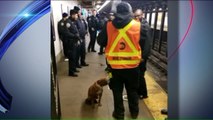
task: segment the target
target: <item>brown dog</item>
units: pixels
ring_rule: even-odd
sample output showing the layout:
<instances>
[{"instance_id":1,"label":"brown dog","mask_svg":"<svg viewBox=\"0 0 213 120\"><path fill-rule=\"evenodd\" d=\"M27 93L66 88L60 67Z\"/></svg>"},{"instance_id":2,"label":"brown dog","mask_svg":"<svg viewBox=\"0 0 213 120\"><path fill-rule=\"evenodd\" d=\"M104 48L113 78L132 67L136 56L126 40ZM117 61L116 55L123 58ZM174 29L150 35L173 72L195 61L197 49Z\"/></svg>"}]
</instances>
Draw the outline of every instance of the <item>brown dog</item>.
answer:
<instances>
[{"instance_id":1,"label":"brown dog","mask_svg":"<svg viewBox=\"0 0 213 120\"><path fill-rule=\"evenodd\" d=\"M95 107L95 103L98 103L98 105L101 106L101 101L103 90L103 86L106 86L107 85L109 81L105 78L103 78L97 81L91 86L89 87L88 92L88 96L85 102L85 103L93 106L94 107ZM98 98L98 102L97 101Z\"/></svg>"}]
</instances>

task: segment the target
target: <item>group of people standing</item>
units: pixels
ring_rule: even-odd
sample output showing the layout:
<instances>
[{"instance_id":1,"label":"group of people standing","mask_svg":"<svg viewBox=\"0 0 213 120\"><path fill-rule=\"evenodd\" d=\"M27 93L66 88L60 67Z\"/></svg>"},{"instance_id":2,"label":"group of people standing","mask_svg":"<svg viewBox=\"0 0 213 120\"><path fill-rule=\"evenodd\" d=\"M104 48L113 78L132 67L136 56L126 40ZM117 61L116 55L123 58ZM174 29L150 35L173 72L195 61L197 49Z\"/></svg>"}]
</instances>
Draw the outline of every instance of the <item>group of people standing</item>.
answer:
<instances>
[{"instance_id":1,"label":"group of people standing","mask_svg":"<svg viewBox=\"0 0 213 120\"><path fill-rule=\"evenodd\" d=\"M132 118L135 119L138 117L139 109L139 98L143 99L148 97L145 79L144 77L146 69L146 64L151 48L151 39L150 28L145 18L143 18L143 14L142 10L138 9L133 13L132 8L130 4L125 2L121 2L116 6L116 10L114 13L110 13L108 18L106 20L106 13L101 16L97 17L96 10L93 10L91 16L87 17L87 24L81 15L80 9L75 6L73 10L70 10L70 17L65 13L63 14L63 18L58 24L59 35L62 42L63 40L64 54L69 60L69 75L74 77L79 76L75 73L79 71L75 68L79 68L82 66L89 66L85 61L86 51L85 37L88 28L90 35L90 41L88 47L88 52L96 52L95 47L96 38L97 38L97 42L100 46L100 50L98 54L101 55L105 53L106 61L108 70L112 73L112 77L109 84L113 94L114 104L114 111L112 116L117 119L124 119L124 108L122 95L124 86L126 88L129 107ZM97 35L97 32L101 32Z\"/></svg>"},{"instance_id":2,"label":"group of people standing","mask_svg":"<svg viewBox=\"0 0 213 120\"><path fill-rule=\"evenodd\" d=\"M83 17L80 8L76 6L74 6L74 8L70 11L70 15L69 17L67 13L62 13L62 18L58 23L58 28L59 38L61 39L63 46L63 50L65 58L65 61L69 61L69 76L77 77L78 75L75 73L81 72L76 68L81 68L82 66L86 66L90 65L85 62L86 54L86 45L85 36L89 33L86 31L89 31L90 37L90 41L87 50L89 52L96 52L95 47L96 40L97 36L97 33L101 31L104 25L109 19L110 22L113 18L113 13L110 13L108 18L105 17L107 13L100 15L103 17L98 17L95 9L93 10L92 11L92 15L88 16L87 19L87 23L86 21ZM98 54L101 55L104 53L104 47L100 45L100 50Z\"/></svg>"},{"instance_id":3,"label":"group of people standing","mask_svg":"<svg viewBox=\"0 0 213 120\"><path fill-rule=\"evenodd\" d=\"M79 72L80 71L76 69L79 68L81 68L83 66L88 66L90 65L85 62L86 54L86 44L85 37L87 33L87 24L85 20L83 18L79 7L75 6L74 9L70 10L70 14L69 18L67 13L63 13L62 17L64 17L58 23L58 31L60 39L62 40L64 53L65 57L69 59L69 76L77 77L79 75L75 74Z\"/></svg>"}]
</instances>

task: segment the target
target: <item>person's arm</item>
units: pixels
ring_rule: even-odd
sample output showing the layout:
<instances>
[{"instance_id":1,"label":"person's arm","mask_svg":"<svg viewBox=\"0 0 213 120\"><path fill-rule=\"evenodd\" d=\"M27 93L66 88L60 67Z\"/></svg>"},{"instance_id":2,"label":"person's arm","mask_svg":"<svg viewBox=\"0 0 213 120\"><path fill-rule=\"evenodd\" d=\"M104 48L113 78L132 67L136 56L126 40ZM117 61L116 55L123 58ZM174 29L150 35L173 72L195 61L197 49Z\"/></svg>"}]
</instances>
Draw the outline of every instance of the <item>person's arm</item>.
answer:
<instances>
[{"instance_id":1,"label":"person's arm","mask_svg":"<svg viewBox=\"0 0 213 120\"><path fill-rule=\"evenodd\" d=\"M97 42L100 46L106 47L107 43L107 38L108 40L107 33L107 24L105 24L103 28L99 34L98 33Z\"/></svg>"},{"instance_id":2,"label":"person's arm","mask_svg":"<svg viewBox=\"0 0 213 120\"><path fill-rule=\"evenodd\" d=\"M150 55L151 47L151 34L149 25L145 24L142 24L141 27L141 34L140 32L141 36L140 39L140 43L142 50L142 58L144 59L148 59L149 53Z\"/></svg>"},{"instance_id":3,"label":"person's arm","mask_svg":"<svg viewBox=\"0 0 213 120\"><path fill-rule=\"evenodd\" d=\"M66 37L66 38L71 39L79 39L79 35L77 34L73 34L72 31L71 33L69 29L71 26L72 25L68 22L67 21L65 28L65 32L64 30Z\"/></svg>"},{"instance_id":4,"label":"person's arm","mask_svg":"<svg viewBox=\"0 0 213 120\"><path fill-rule=\"evenodd\" d=\"M64 26L61 26L60 20L57 25L58 27L58 31L59 37L62 41L63 40L62 33L62 27Z\"/></svg>"}]
</instances>

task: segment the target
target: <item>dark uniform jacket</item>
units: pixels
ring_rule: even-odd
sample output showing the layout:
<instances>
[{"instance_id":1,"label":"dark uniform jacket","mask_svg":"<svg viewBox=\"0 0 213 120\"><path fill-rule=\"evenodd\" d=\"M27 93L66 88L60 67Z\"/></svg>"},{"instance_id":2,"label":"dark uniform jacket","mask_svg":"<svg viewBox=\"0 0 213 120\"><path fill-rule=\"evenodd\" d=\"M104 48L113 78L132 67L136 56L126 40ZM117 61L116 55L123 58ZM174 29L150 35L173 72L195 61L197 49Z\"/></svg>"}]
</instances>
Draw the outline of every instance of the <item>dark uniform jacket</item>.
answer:
<instances>
[{"instance_id":1,"label":"dark uniform jacket","mask_svg":"<svg viewBox=\"0 0 213 120\"><path fill-rule=\"evenodd\" d=\"M89 16L87 19L89 30L89 32L92 32L97 31L98 27L98 22L99 22L97 17L93 16ZM92 31L92 27L94 30L95 31Z\"/></svg>"},{"instance_id":2,"label":"dark uniform jacket","mask_svg":"<svg viewBox=\"0 0 213 120\"><path fill-rule=\"evenodd\" d=\"M143 55L143 59L148 59L149 54L150 56L151 48L151 40L152 42L151 37L152 39L151 34L151 29L148 23L145 18L142 18L141 22L142 26L142 30L141 34L142 44Z\"/></svg>"},{"instance_id":3,"label":"dark uniform jacket","mask_svg":"<svg viewBox=\"0 0 213 120\"><path fill-rule=\"evenodd\" d=\"M63 19L61 19L58 23L58 31L59 37L63 42L67 39L65 39L66 35L66 26L65 28L66 24L66 21Z\"/></svg>"},{"instance_id":4,"label":"dark uniform jacket","mask_svg":"<svg viewBox=\"0 0 213 120\"><path fill-rule=\"evenodd\" d=\"M73 21L70 17L68 20L67 18L66 25L66 38L68 41L68 43L70 47L69 48L74 45L78 43L77 42L80 40L80 36L76 25L76 21Z\"/></svg>"},{"instance_id":5,"label":"dark uniform jacket","mask_svg":"<svg viewBox=\"0 0 213 120\"><path fill-rule=\"evenodd\" d=\"M87 25L85 20L83 19L78 19L76 22L76 23L80 36L81 39L85 39L85 35L87 34Z\"/></svg>"}]
</instances>

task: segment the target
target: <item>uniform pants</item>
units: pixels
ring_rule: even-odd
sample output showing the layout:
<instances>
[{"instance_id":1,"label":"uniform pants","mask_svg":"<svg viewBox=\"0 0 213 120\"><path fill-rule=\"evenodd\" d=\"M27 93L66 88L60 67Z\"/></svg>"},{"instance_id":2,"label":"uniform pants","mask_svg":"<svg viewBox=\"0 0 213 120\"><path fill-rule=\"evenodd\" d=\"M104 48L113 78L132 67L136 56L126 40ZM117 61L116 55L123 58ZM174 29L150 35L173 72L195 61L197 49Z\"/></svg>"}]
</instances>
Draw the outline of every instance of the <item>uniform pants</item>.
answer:
<instances>
[{"instance_id":1,"label":"uniform pants","mask_svg":"<svg viewBox=\"0 0 213 120\"><path fill-rule=\"evenodd\" d=\"M86 46L85 39L82 39L82 41L80 45L80 59L81 65L83 64L87 64L85 63L86 53Z\"/></svg>"},{"instance_id":2,"label":"uniform pants","mask_svg":"<svg viewBox=\"0 0 213 120\"><path fill-rule=\"evenodd\" d=\"M63 46L63 49L64 55L67 59L68 57L68 45L67 40L63 40L62 42Z\"/></svg>"},{"instance_id":3,"label":"uniform pants","mask_svg":"<svg viewBox=\"0 0 213 120\"><path fill-rule=\"evenodd\" d=\"M100 46L100 51L98 51L102 54L104 50L104 47L102 46Z\"/></svg>"},{"instance_id":4,"label":"uniform pants","mask_svg":"<svg viewBox=\"0 0 213 120\"><path fill-rule=\"evenodd\" d=\"M139 105L138 107L139 102L138 101L139 99L137 91L138 91L139 79L139 68L137 67L138 68L128 69L113 69L111 70L112 74L112 78L110 81L110 88L112 89L114 102L114 113L119 116L124 116L124 108L122 96L123 94L123 89L125 85L125 87L127 92L129 109L131 114L138 115L139 111Z\"/></svg>"},{"instance_id":5,"label":"uniform pants","mask_svg":"<svg viewBox=\"0 0 213 120\"><path fill-rule=\"evenodd\" d=\"M93 48L95 47L96 37L97 31L90 31L90 40L88 48L88 51L92 50L92 51L96 50Z\"/></svg>"},{"instance_id":6,"label":"uniform pants","mask_svg":"<svg viewBox=\"0 0 213 120\"><path fill-rule=\"evenodd\" d=\"M73 74L76 69L76 58L77 46L75 45L71 45L73 46L69 46L72 48L69 48L68 52L69 56L69 74Z\"/></svg>"},{"instance_id":7,"label":"uniform pants","mask_svg":"<svg viewBox=\"0 0 213 120\"><path fill-rule=\"evenodd\" d=\"M80 44L77 44L76 49L76 61L75 59L76 63L76 66L80 66L79 62L80 56L80 51L81 47Z\"/></svg>"},{"instance_id":8,"label":"uniform pants","mask_svg":"<svg viewBox=\"0 0 213 120\"><path fill-rule=\"evenodd\" d=\"M146 66L147 60L144 60L140 65L140 74L139 85L138 94L143 96L147 96L147 88L146 84L145 77Z\"/></svg>"}]
</instances>

